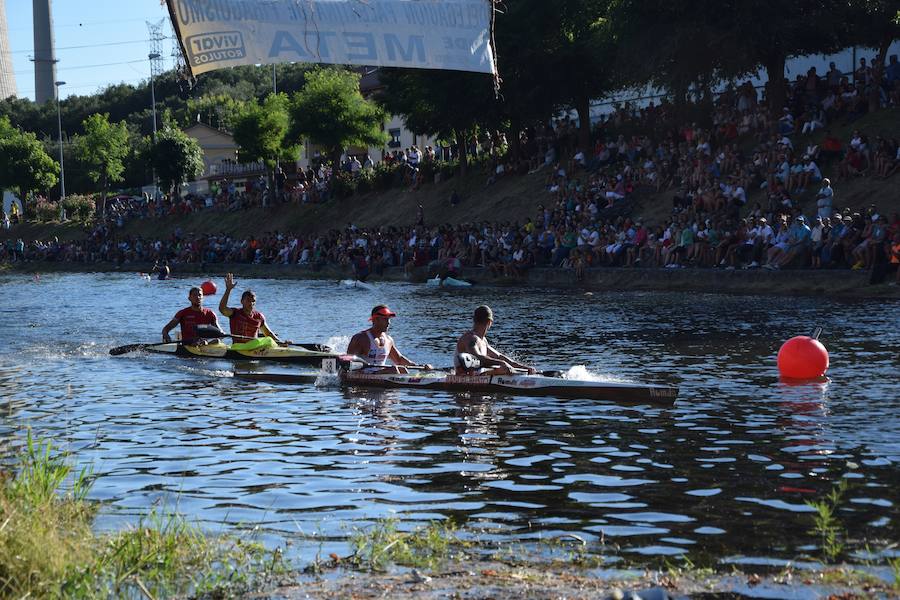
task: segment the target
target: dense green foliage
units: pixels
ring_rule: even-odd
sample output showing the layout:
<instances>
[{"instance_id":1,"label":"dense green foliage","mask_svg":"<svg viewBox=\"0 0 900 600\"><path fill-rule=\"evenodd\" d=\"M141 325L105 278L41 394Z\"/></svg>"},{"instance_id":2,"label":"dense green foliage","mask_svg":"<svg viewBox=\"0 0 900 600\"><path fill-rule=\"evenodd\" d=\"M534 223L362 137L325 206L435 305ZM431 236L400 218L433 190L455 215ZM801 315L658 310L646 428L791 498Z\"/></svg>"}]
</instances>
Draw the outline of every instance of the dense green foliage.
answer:
<instances>
[{"instance_id":1,"label":"dense green foliage","mask_svg":"<svg viewBox=\"0 0 900 600\"><path fill-rule=\"evenodd\" d=\"M83 123L85 134L75 138L74 143L78 158L88 169L88 174L92 181L100 184L101 196L100 212L104 212L106 198L110 182L122 181L125 168L124 161L129 149L129 133L125 122L110 123L107 113L90 115Z\"/></svg>"},{"instance_id":2,"label":"dense green foliage","mask_svg":"<svg viewBox=\"0 0 900 600\"><path fill-rule=\"evenodd\" d=\"M197 141L175 127L167 126L158 133L156 141L151 144L147 153L163 191L178 190L184 182L193 180L203 172L204 166L202 151Z\"/></svg>"},{"instance_id":3,"label":"dense green foliage","mask_svg":"<svg viewBox=\"0 0 900 600\"><path fill-rule=\"evenodd\" d=\"M685 107L687 100L706 99L723 84L763 71L770 77L765 96L771 110L780 111L786 94L785 62L794 56L830 52L852 46L876 48L880 64L900 31L900 0L698 0L694 1L632 0L518 0L497 5L494 39L499 71L499 92L490 76L455 71L380 69L376 100L388 112L402 115L411 131L457 142L461 168L466 165L465 142L486 132L505 132L514 156L518 153L518 132L564 110L577 112L581 125L580 146L588 143L587 115L590 102L609 98L624 91L658 90L669 95L676 107ZM198 121L237 132L242 156L266 160L293 155L294 147L304 137L324 147L331 158L350 145L381 144L383 114L358 94L358 77L348 70L300 64L223 69L201 75L189 91L172 71L155 79L159 109L181 128ZM90 115L107 113L111 122L125 122L130 130L129 154L123 158L125 186L145 184L150 173L138 152L136 140L152 131L149 81L136 85L116 84L94 95L68 97L61 102L62 130L69 137L83 135ZM0 101L0 114L47 145L57 138L56 105L12 98ZM87 190L96 171L73 155L65 186L75 192ZM287 135L279 142L285 123L280 100L269 106L276 71L277 90L289 97ZM46 186L48 179L39 177L33 185ZM69 168L71 148L64 148ZM884 70L876 69L873 76L880 79ZM880 101L876 94L870 100L874 107Z\"/></svg>"},{"instance_id":4,"label":"dense green foliage","mask_svg":"<svg viewBox=\"0 0 900 600\"><path fill-rule=\"evenodd\" d=\"M59 164L50 157L34 133L20 130L12 126L7 118L0 116L0 189L11 189L16 191L21 199L25 199L28 194L34 191L45 190L55 185L58 180Z\"/></svg>"},{"instance_id":5,"label":"dense green foliage","mask_svg":"<svg viewBox=\"0 0 900 600\"><path fill-rule=\"evenodd\" d=\"M292 125L289 137L297 140L305 138L321 146L336 164L345 148L354 145L364 146L384 144L388 138L383 129L386 116L383 110L363 97L360 91L358 74L343 69L323 68L307 72L305 86L292 97L289 109Z\"/></svg>"},{"instance_id":6,"label":"dense green foliage","mask_svg":"<svg viewBox=\"0 0 900 600\"><path fill-rule=\"evenodd\" d=\"M270 180L270 189L274 189L273 171L278 161L295 161L299 156L300 146L287 135L290 122L288 111L289 100L286 94L270 94L264 102L250 101L237 108L231 120L233 125L232 131L235 142L239 145L238 160L243 163L261 161L266 165Z\"/></svg>"}]
</instances>

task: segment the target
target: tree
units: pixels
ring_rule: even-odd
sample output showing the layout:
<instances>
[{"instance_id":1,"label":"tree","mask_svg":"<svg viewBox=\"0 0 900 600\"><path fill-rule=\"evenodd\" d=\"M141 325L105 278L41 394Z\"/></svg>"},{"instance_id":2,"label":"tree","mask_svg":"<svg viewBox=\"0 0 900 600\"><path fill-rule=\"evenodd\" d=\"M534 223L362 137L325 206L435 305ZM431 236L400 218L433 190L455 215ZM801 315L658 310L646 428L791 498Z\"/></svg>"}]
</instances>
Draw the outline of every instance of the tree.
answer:
<instances>
[{"instance_id":1,"label":"tree","mask_svg":"<svg viewBox=\"0 0 900 600\"><path fill-rule=\"evenodd\" d=\"M387 116L380 107L364 98L359 89L359 75L343 69L329 68L319 68L307 73L304 87L291 98L289 109L291 123L289 138L299 140L305 137L324 148L333 163L332 177L336 177L339 170L341 156L345 148L352 145L383 145L389 137L382 129Z\"/></svg>"},{"instance_id":2,"label":"tree","mask_svg":"<svg viewBox=\"0 0 900 600\"><path fill-rule=\"evenodd\" d=\"M6 117L0 117L0 189L13 189L24 203L28 194L35 191L47 190L55 185L58 180L59 164L46 153L42 144L33 133L20 131L12 126Z\"/></svg>"},{"instance_id":3,"label":"tree","mask_svg":"<svg viewBox=\"0 0 900 600\"><path fill-rule=\"evenodd\" d=\"M118 182L123 180L124 160L129 151L129 131L124 121L110 124L108 113L92 114L83 121L84 135L75 137L76 156L87 167L89 178L101 186L100 215L105 214L106 200L110 182Z\"/></svg>"},{"instance_id":4,"label":"tree","mask_svg":"<svg viewBox=\"0 0 900 600\"><path fill-rule=\"evenodd\" d=\"M496 115L500 106L494 95L492 78L483 74L466 72L406 69L380 69L379 78L384 87L377 99L390 113L402 115L407 128L415 133L433 135L439 138L456 141L461 173L465 174L467 167L467 141L480 124L496 123ZM460 90L465 90L465 98L459 96Z\"/></svg>"},{"instance_id":5,"label":"tree","mask_svg":"<svg viewBox=\"0 0 900 600\"><path fill-rule=\"evenodd\" d=\"M177 121L182 127L189 127L196 123L201 122L218 129L232 130L234 118L243 110L247 101L241 100L227 94L218 94L216 95L205 95L196 99L192 98L187 101L186 108L180 111Z\"/></svg>"},{"instance_id":6,"label":"tree","mask_svg":"<svg viewBox=\"0 0 900 600\"><path fill-rule=\"evenodd\" d=\"M555 87L560 107L576 109L579 120L579 145L584 152L590 151L590 101L610 94L615 86L616 48L607 18L608 0L559 0L553 3L554 15L545 22L543 47L549 49L551 61L546 70L547 84Z\"/></svg>"},{"instance_id":7,"label":"tree","mask_svg":"<svg viewBox=\"0 0 900 600\"><path fill-rule=\"evenodd\" d=\"M255 101L246 103L232 119L234 140L239 146L238 155L240 162L253 162L262 160L266 166L270 190L274 190L274 170L279 160L296 161L299 156L300 147L296 142L292 143L287 136L290 123L288 111L289 100L286 94L270 94L262 105Z\"/></svg>"},{"instance_id":8,"label":"tree","mask_svg":"<svg viewBox=\"0 0 900 600\"><path fill-rule=\"evenodd\" d=\"M882 83L885 69L884 63L888 51L894 40L900 37L900 2L896 0L850 0L849 9L852 13L852 18L846 19L848 38L845 42L849 45L871 46L877 49L877 56L872 65L873 73L873 83L869 91L869 108L870 112L878 109L881 103L880 87Z\"/></svg>"},{"instance_id":9,"label":"tree","mask_svg":"<svg viewBox=\"0 0 900 600\"><path fill-rule=\"evenodd\" d=\"M677 108L683 109L691 90L702 94L712 89L714 84L725 78L745 74L736 66L729 70L725 66L733 56L722 49L725 41L733 36L733 32L717 30L710 16L713 7L701 0L694 3L679 3L660 0L612 0L609 12L610 24L614 40L618 47L619 69L624 86L639 89L649 87L665 90L673 96Z\"/></svg>"},{"instance_id":10,"label":"tree","mask_svg":"<svg viewBox=\"0 0 900 600\"><path fill-rule=\"evenodd\" d=\"M180 187L183 183L194 179L202 173L204 168L203 154L198 142L179 129L167 126L158 132L156 141L149 144L149 157L162 188L177 195L180 193Z\"/></svg>"},{"instance_id":11,"label":"tree","mask_svg":"<svg viewBox=\"0 0 900 600\"><path fill-rule=\"evenodd\" d=\"M697 0L693 2L668 2L664 0L613 0L611 15L622 53L645 65L639 71L644 77L655 73L669 76L661 81L666 89L676 91L686 83L700 83L703 88L718 79L730 79L765 69L768 75L767 98L770 112L780 114L787 97L787 87L784 76L786 60L794 56L834 52L841 49L845 21L852 16L846 0L758 0L752 3L741 0Z\"/></svg>"}]
</instances>

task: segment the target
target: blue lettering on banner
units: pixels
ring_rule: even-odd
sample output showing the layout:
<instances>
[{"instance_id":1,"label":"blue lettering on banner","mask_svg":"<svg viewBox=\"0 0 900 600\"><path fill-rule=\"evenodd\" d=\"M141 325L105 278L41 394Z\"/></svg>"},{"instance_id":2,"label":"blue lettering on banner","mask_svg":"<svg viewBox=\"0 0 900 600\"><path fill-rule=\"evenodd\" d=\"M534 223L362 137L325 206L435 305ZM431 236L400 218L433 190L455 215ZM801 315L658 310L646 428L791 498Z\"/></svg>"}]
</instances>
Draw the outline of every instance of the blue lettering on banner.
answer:
<instances>
[{"instance_id":1,"label":"blue lettering on banner","mask_svg":"<svg viewBox=\"0 0 900 600\"><path fill-rule=\"evenodd\" d=\"M333 32L319 32L304 35L300 41L290 31L280 30L275 32L267 58L285 58L289 55L291 59L331 58L330 41L338 36ZM405 36L405 40L392 33L385 33L383 37L384 47L389 61L422 64L426 62L424 36L415 35ZM379 58L375 34L364 32L343 32L341 36L345 45L346 61L364 61L377 62Z\"/></svg>"},{"instance_id":2,"label":"blue lettering on banner","mask_svg":"<svg viewBox=\"0 0 900 600\"><path fill-rule=\"evenodd\" d=\"M348 52L347 56L348 60L373 60L377 58L374 37L372 33L358 33L346 32L344 37Z\"/></svg>"},{"instance_id":3,"label":"blue lettering on banner","mask_svg":"<svg viewBox=\"0 0 900 600\"><path fill-rule=\"evenodd\" d=\"M241 59L247 56L241 32L234 31L206 33L187 37L185 41L193 65L201 65L206 63Z\"/></svg>"},{"instance_id":4,"label":"blue lettering on banner","mask_svg":"<svg viewBox=\"0 0 900 600\"><path fill-rule=\"evenodd\" d=\"M294 57L310 57L309 52L317 52L316 57L326 59L331 57L328 45L328 39L337 36L332 32L320 32L308 34L304 39L309 38L309 41L315 42L315 44L305 44L298 40L288 31L280 30L275 32L274 38L268 54L269 59L281 56L285 54L290 54Z\"/></svg>"},{"instance_id":5,"label":"blue lettering on banner","mask_svg":"<svg viewBox=\"0 0 900 600\"><path fill-rule=\"evenodd\" d=\"M424 43L424 36L409 36L405 50L397 36L393 34L386 33L384 37L385 44L389 60L393 61L397 61L396 54L399 52L403 61L408 62L424 63L426 61Z\"/></svg>"}]
</instances>

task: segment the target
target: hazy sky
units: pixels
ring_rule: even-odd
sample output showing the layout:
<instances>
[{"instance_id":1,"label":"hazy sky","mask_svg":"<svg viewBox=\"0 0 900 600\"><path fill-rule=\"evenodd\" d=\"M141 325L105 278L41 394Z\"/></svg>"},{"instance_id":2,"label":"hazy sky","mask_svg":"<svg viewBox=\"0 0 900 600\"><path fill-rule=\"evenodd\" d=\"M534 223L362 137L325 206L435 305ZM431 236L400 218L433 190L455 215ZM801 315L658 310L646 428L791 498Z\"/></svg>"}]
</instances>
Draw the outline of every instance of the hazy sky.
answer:
<instances>
[{"instance_id":1,"label":"hazy sky","mask_svg":"<svg viewBox=\"0 0 900 600\"><path fill-rule=\"evenodd\" d=\"M148 57L150 49L147 21L156 23L165 18L162 30L167 39L163 40L164 69L170 69L174 63L171 57L173 43L167 10L158 0L53 0L51 6L57 54L57 79L67 83L61 88L62 96L91 94L108 85L123 82L134 84L149 78L150 68ZM33 57L32 0L6 0L6 6L10 46L19 96L34 99L35 86L33 64L29 59Z\"/></svg>"}]
</instances>

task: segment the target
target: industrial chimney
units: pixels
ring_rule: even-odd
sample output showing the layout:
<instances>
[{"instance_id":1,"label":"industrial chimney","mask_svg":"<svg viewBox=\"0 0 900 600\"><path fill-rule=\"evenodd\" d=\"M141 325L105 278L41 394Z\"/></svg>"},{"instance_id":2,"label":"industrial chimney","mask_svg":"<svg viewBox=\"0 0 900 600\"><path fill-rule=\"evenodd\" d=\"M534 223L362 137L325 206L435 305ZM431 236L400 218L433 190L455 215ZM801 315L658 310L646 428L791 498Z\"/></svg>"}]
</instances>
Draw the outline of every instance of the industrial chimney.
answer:
<instances>
[{"instance_id":1,"label":"industrial chimney","mask_svg":"<svg viewBox=\"0 0 900 600\"><path fill-rule=\"evenodd\" d=\"M5 0L0 0L0 100L17 95L17 89L13 65L10 51L8 31L8 26L6 18Z\"/></svg>"},{"instance_id":2,"label":"industrial chimney","mask_svg":"<svg viewBox=\"0 0 900 600\"><path fill-rule=\"evenodd\" d=\"M34 53L35 77L35 100L38 105L55 98L56 65L55 48L52 23L51 0L33 0Z\"/></svg>"}]
</instances>

